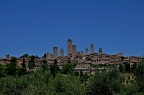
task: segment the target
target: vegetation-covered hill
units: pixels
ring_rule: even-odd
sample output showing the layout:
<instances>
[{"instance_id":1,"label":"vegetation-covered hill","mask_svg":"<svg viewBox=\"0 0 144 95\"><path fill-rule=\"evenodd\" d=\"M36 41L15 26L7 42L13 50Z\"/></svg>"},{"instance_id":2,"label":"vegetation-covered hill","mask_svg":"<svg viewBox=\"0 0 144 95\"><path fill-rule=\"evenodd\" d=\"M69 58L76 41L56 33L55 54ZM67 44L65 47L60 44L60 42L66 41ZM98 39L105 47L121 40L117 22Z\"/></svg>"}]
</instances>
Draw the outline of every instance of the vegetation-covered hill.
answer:
<instances>
[{"instance_id":1,"label":"vegetation-covered hill","mask_svg":"<svg viewBox=\"0 0 144 95\"><path fill-rule=\"evenodd\" d=\"M113 67L109 71L97 72L93 75L84 74L83 72L77 73L79 72L73 72L73 67L74 66L69 63L60 70L57 66L57 64L54 64L49 67L45 64L34 72L27 72L25 68L20 68L16 67L15 62L15 60L8 65L6 66L0 66L0 95L144 95L144 62L142 62L138 63L138 64L134 70L134 73L130 73L120 72L121 70L118 69ZM131 79L135 79L133 81L129 83L125 83L125 79L127 81L131 81ZM135 78L131 78L131 75L135 76L133 77Z\"/></svg>"}]
</instances>

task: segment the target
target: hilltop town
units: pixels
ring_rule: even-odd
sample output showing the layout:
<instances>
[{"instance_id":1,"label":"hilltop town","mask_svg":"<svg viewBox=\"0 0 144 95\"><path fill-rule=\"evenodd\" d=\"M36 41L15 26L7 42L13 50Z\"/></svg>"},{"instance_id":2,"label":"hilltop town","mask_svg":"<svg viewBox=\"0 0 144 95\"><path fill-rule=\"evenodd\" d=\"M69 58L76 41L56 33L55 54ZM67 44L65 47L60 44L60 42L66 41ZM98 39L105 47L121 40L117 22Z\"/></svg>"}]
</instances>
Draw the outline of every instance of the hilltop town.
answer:
<instances>
[{"instance_id":1,"label":"hilltop town","mask_svg":"<svg viewBox=\"0 0 144 95\"><path fill-rule=\"evenodd\" d=\"M53 54L49 53L50 52L45 53L43 57L36 57L34 61L35 61L35 63L36 67L40 67L43 63L43 60L47 60L47 63L48 65L53 64L55 59L57 60L58 64L59 67L62 68L62 66L68 63L72 63L76 65L76 69L81 70L88 70L88 71L93 69L92 66L92 64L100 64L113 65L111 64L118 66L121 64L126 62L132 65L139 62L143 60L143 58L142 57L134 56L123 56L123 53L112 54L108 54L104 53L103 52L102 48L99 48L98 52L95 52L94 49L94 45L92 42L90 45L90 49L86 48L84 53L84 51L77 52L77 46L75 45L73 45L73 43L72 39L68 39L67 44L67 56L64 55L64 49L60 49L60 56L58 56L58 47L53 47ZM6 55L6 58L0 58L0 64L3 65L9 64L11 60L13 57L9 55ZM17 65L20 66L21 66L23 59L24 58L20 57L15 59L17 59ZM24 56L24 57L26 64L27 65L28 65L30 58L26 56Z\"/></svg>"}]
</instances>

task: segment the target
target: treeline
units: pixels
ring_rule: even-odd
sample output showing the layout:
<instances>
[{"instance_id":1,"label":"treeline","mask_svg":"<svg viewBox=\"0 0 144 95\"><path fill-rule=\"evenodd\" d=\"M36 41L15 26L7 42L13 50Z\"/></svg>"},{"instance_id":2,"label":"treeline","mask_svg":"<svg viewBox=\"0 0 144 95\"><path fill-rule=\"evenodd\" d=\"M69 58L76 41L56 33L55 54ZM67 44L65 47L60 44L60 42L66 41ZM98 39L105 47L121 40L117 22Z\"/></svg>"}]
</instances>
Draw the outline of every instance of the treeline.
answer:
<instances>
[{"instance_id":1,"label":"treeline","mask_svg":"<svg viewBox=\"0 0 144 95\"><path fill-rule=\"evenodd\" d=\"M144 95L144 61L143 61L139 63L138 64L134 70L135 80L136 81L130 84L124 84L123 82L125 78L124 73L120 72L121 68L109 67L111 68L107 71L103 71L103 72L96 71L95 74L91 75L85 74L81 71L79 73L73 71L74 67L74 65L70 63L66 64L61 70L57 65L57 61L55 59L54 63L50 66L48 66L46 60L43 61L43 65L38 69L34 72L29 72L24 68L17 68L15 59L13 59L9 65L4 66L0 65L0 95ZM33 59L29 62L32 63Z\"/></svg>"}]
</instances>

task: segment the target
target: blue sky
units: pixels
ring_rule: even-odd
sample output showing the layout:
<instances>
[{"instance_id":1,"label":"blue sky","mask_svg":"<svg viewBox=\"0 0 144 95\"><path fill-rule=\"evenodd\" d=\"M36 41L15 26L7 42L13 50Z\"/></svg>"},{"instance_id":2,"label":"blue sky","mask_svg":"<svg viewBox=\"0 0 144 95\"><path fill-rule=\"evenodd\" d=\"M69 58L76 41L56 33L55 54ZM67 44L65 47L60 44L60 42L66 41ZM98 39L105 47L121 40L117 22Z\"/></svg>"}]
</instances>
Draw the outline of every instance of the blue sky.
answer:
<instances>
[{"instance_id":1,"label":"blue sky","mask_svg":"<svg viewBox=\"0 0 144 95\"><path fill-rule=\"evenodd\" d=\"M103 53L115 54L118 52L123 52L125 56L133 55L144 56L144 43L143 45L144 39L144 0L0 0L0 57L5 57L6 54L17 56L21 56L25 53L37 55L42 56L46 52L52 52L53 46L58 46L60 50L60 48L64 48L66 53L66 42L68 38L73 39L73 43L77 45L77 50L80 51L90 47L90 42L94 43L96 53L98 50L98 48L103 48Z\"/></svg>"}]
</instances>

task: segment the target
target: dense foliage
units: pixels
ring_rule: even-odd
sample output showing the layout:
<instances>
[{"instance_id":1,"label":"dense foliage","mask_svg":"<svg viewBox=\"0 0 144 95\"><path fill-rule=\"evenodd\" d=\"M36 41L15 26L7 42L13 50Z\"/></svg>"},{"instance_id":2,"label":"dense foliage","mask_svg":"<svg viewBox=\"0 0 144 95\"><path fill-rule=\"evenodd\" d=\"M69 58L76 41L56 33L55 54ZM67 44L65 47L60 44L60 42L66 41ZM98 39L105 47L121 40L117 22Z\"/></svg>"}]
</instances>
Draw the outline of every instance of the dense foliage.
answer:
<instances>
[{"instance_id":1,"label":"dense foliage","mask_svg":"<svg viewBox=\"0 0 144 95\"><path fill-rule=\"evenodd\" d=\"M45 64L48 62L44 59L42 67L38 69L34 72L27 72L25 68L17 68L16 66L15 59L13 59L13 61L8 65L4 66L0 65L0 95L143 95L144 93L144 62L141 62L133 69L135 77L135 81L130 83L124 83L125 79L130 79L129 77L127 78L125 76L133 74L128 71L124 72L125 71L124 67L120 67L119 69L114 67L110 67L109 71L97 72L92 75L88 75L88 74L81 71L79 73L72 70L74 66L70 63L69 63L62 68L62 71L58 68L56 60L55 60L54 64L49 67Z\"/></svg>"},{"instance_id":2,"label":"dense foliage","mask_svg":"<svg viewBox=\"0 0 144 95\"><path fill-rule=\"evenodd\" d=\"M89 88L90 86L89 90L90 88L89 92L90 91L88 95L113 95L120 92L122 83L122 77L119 71L115 69L113 69L108 72L104 71L106 72L100 73L96 73L92 78L90 81L90 85Z\"/></svg>"}]
</instances>

